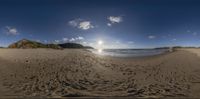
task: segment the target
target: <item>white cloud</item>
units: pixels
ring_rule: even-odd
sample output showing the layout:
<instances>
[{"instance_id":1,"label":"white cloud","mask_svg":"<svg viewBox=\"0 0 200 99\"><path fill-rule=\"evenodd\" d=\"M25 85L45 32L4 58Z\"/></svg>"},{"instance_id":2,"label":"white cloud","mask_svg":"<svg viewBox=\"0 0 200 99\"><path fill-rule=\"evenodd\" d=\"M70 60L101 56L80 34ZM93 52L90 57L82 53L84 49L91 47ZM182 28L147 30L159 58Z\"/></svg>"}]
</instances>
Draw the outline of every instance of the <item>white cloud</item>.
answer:
<instances>
[{"instance_id":1,"label":"white cloud","mask_svg":"<svg viewBox=\"0 0 200 99\"><path fill-rule=\"evenodd\" d=\"M74 26L74 27L78 26L79 21L77 20L71 20L73 21L69 21L69 25Z\"/></svg>"},{"instance_id":2,"label":"white cloud","mask_svg":"<svg viewBox=\"0 0 200 99\"><path fill-rule=\"evenodd\" d=\"M6 26L6 30L8 35L18 35L19 34L17 29L13 27Z\"/></svg>"},{"instance_id":3,"label":"white cloud","mask_svg":"<svg viewBox=\"0 0 200 99\"><path fill-rule=\"evenodd\" d=\"M56 44L60 43L60 40L54 40L54 42L52 43Z\"/></svg>"},{"instance_id":4,"label":"white cloud","mask_svg":"<svg viewBox=\"0 0 200 99\"><path fill-rule=\"evenodd\" d=\"M109 23L107 23L107 26L111 27L113 24L119 23L123 21L121 16L110 16L107 18L109 21Z\"/></svg>"},{"instance_id":5,"label":"white cloud","mask_svg":"<svg viewBox=\"0 0 200 99\"><path fill-rule=\"evenodd\" d=\"M63 42L67 42L68 40L68 38L63 38L62 40Z\"/></svg>"},{"instance_id":6,"label":"white cloud","mask_svg":"<svg viewBox=\"0 0 200 99\"><path fill-rule=\"evenodd\" d=\"M68 41L73 42L84 40L84 38L80 36L74 38L72 38Z\"/></svg>"},{"instance_id":7,"label":"white cloud","mask_svg":"<svg viewBox=\"0 0 200 99\"><path fill-rule=\"evenodd\" d=\"M75 40L75 38L73 38L69 39L70 42L74 42Z\"/></svg>"},{"instance_id":8,"label":"white cloud","mask_svg":"<svg viewBox=\"0 0 200 99\"><path fill-rule=\"evenodd\" d=\"M85 30L87 30L95 27L90 23L92 22L89 21L84 21L79 23L79 27L78 28Z\"/></svg>"},{"instance_id":9,"label":"white cloud","mask_svg":"<svg viewBox=\"0 0 200 99\"><path fill-rule=\"evenodd\" d=\"M77 19L69 21L69 25L83 30L86 30L94 28L94 27L91 23L91 21L85 21L80 19Z\"/></svg>"},{"instance_id":10,"label":"white cloud","mask_svg":"<svg viewBox=\"0 0 200 99\"><path fill-rule=\"evenodd\" d=\"M111 23L107 23L107 26L111 27L113 25Z\"/></svg>"},{"instance_id":11,"label":"white cloud","mask_svg":"<svg viewBox=\"0 0 200 99\"><path fill-rule=\"evenodd\" d=\"M83 40L85 38L80 36L74 39L78 40Z\"/></svg>"},{"instance_id":12,"label":"white cloud","mask_svg":"<svg viewBox=\"0 0 200 99\"><path fill-rule=\"evenodd\" d=\"M76 42L81 41L85 39L84 37L78 36L79 37L74 37L67 39L69 38L61 38L63 39L59 41L66 42Z\"/></svg>"},{"instance_id":13,"label":"white cloud","mask_svg":"<svg viewBox=\"0 0 200 99\"><path fill-rule=\"evenodd\" d=\"M150 39L155 39L157 37L153 35L151 35L147 37Z\"/></svg>"},{"instance_id":14,"label":"white cloud","mask_svg":"<svg viewBox=\"0 0 200 99\"><path fill-rule=\"evenodd\" d=\"M118 23L122 22L122 17L118 16L111 16L107 18L109 19L108 20L112 23Z\"/></svg>"}]
</instances>

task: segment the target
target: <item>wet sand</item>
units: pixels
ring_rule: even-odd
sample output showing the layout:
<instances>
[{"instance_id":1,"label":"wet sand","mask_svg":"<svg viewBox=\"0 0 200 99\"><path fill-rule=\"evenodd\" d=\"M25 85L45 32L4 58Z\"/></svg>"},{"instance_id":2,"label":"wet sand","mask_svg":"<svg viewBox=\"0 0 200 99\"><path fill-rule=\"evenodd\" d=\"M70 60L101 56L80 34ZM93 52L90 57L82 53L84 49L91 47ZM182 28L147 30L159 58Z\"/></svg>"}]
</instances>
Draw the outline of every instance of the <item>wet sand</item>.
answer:
<instances>
[{"instance_id":1,"label":"wet sand","mask_svg":"<svg viewBox=\"0 0 200 99\"><path fill-rule=\"evenodd\" d=\"M156 56L141 58L114 58L102 56L95 55L88 51L79 49L67 49L63 50L43 49L0 49L0 97L72 97L76 96L83 97L110 96L115 97L119 96L130 97L194 97L200 97L200 57L198 53L200 53L200 49L193 49L195 50L187 49L180 49L174 52Z\"/></svg>"}]
</instances>

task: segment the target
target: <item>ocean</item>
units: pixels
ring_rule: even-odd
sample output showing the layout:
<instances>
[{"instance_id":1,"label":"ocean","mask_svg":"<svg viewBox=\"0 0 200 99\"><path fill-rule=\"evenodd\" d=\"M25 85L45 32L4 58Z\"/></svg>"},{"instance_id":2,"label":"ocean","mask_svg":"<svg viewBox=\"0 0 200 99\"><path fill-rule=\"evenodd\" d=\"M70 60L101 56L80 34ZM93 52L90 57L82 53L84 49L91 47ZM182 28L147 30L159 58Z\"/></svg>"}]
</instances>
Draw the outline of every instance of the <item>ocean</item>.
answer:
<instances>
[{"instance_id":1,"label":"ocean","mask_svg":"<svg viewBox=\"0 0 200 99\"><path fill-rule=\"evenodd\" d=\"M150 56L162 54L169 51L169 49L104 49L100 50L96 49L92 49L89 51L91 51L96 54L105 56L120 57L139 57Z\"/></svg>"}]
</instances>

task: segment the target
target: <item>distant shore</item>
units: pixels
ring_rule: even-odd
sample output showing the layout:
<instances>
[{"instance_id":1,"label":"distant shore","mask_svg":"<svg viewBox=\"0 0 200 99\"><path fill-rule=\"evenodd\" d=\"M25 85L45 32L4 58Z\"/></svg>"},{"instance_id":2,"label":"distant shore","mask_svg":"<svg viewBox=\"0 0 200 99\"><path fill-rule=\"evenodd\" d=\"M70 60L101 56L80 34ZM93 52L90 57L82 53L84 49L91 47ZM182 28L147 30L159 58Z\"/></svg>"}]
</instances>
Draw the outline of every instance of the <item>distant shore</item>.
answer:
<instances>
[{"instance_id":1,"label":"distant shore","mask_svg":"<svg viewBox=\"0 0 200 99\"><path fill-rule=\"evenodd\" d=\"M0 49L0 93L0 97L20 97L24 96L29 97L75 97L81 96L86 97L107 96L118 97L116 96L131 97L193 97L200 97L199 93L200 87L200 61L200 49L177 49L173 52L155 56L138 58L115 58L96 55L84 49L66 49L62 50L44 49Z\"/></svg>"}]
</instances>

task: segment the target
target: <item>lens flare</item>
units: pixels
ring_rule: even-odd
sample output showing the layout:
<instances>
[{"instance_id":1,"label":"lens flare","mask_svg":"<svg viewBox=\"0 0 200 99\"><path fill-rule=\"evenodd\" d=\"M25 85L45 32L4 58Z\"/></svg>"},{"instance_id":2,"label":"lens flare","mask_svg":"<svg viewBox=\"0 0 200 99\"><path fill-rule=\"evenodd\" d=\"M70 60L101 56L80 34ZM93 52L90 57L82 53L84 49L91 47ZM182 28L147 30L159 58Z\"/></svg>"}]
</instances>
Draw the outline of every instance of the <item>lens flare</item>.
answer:
<instances>
[{"instance_id":1,"label":"lens flare","mask_svg":"<svg viewBox=\"0 0 200 99\"><path fill-rule=\"evenodd\" d=\"M102 49L98 49L98 53L102 53Z\"/></svg>"}]
</instances>

